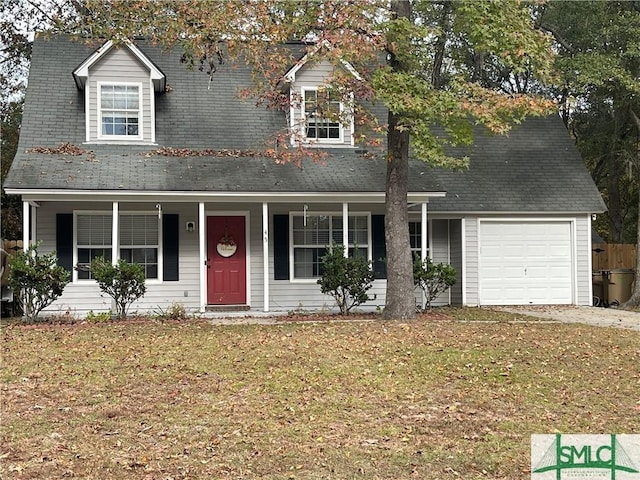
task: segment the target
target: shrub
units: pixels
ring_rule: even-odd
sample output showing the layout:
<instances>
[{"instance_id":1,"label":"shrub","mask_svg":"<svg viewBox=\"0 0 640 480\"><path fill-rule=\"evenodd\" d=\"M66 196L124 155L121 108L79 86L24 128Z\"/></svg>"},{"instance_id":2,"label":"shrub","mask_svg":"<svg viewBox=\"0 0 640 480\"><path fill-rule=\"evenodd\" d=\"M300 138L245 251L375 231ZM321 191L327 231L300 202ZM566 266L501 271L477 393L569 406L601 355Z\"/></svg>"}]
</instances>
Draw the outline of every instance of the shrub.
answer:
<instances>
[{"instance_id":1,"label":"shrub","mask_svg":"<svg viewBox=\"0 0 640 480\"><path fill-rule=\"evenodd\" d=\"M351 309L369 300L367 292L372 286L374 275L371 264L367 259L360 257L344 257L344 246L334 244L330 250L322 259L322 277L316 282L320 285L322 293L330 294L335 299L341 314L348 315Z\"/></svg>"},{"instance_id":2,"label":"shrub","mask_svg":"<svg viewBox=\"0 0 640 480\"><path fill-rule=\"evenodd\" d=\"M154 317L159 320L163 321L170 320L184 320L188 318L187 312L185 306L180 303L175 302L165 309L158 307L158 311L155 313Z\"/></svg>"},{"instance_id":3,"label":"shrub","mask_svg":"<svg viewBox=\"0 0 640 480\"><path fill-rule=\"evenodd\" d=\"M115 301L115 308L116 318L121 319L126 317L129 308L132 303L146 293L144 270L143 266L138 264L131 264L121 259L114 265L100 256L91 262L90 268L93 278L97 281L101 291L110 296Z\"/></svg>"},{"instance_id":4,"label":"shrub","mask_svg":"<svg viewBox=\"0 0 640 480\"><path fill-rule=\"evenodd\" d=\"M40 244L30 245L26 251L19 251L9 260L9 270L8 285L14 291L23 311L24 318L29 321L35 321L40 312L55 301L62 293L64 288L68 282L69 273L62 267L57 265L57 258L55 253L40 255L37 250Z\"/></svg>"},{"instance_id":5,"label":"shrub","mask_svg":"<svg viewBox=\"0 0 640 480\"><path fill-rule=\"evenodd\" d=\"M431 307L431 302L437 298L442 293L456 283L456 271L451 265L443 263L435 264L430 258L426 258L423 262L417 255L414 260L414 266L413 270L414 280L414 285L420 288L425 295L427 309Z\"/></svg>"}]
</instances>

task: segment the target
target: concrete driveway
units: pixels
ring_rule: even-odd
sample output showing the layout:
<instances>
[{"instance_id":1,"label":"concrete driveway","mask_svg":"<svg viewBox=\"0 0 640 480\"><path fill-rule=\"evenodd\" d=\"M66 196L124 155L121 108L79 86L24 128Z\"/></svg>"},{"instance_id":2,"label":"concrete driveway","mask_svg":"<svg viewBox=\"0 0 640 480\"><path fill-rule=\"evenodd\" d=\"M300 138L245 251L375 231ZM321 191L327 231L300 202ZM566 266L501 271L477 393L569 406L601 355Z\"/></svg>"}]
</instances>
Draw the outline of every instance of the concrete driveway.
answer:
<instances>
[{"instance_id":1,"label":"concrete driveway","mask_svg":"<svg viewBox=\"0 0 640 480\"><path fill-rule=\"evenodd\" d=\"M512 306L496 307L496 309L549 319L565 323L582 323L604 327L612 327L630 329L640 331L640 312L633 312L611 308L607 308L567 305L537 306Z\"/></svg>"}]
</instances>

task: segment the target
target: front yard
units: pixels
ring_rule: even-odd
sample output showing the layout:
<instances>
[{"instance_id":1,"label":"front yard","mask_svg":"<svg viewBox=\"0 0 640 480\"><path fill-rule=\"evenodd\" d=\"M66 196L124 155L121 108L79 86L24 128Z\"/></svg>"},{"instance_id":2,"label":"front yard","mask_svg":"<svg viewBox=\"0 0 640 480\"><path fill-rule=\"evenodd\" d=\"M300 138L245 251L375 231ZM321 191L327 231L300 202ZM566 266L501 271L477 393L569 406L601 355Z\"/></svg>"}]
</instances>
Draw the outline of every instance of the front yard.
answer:
<instances>
[{"instance_id":1,"label":"front yard","mask_svg":"<svg viewBox=\"0 0 640 480\"><path fill-rule=\"evenodd\" d=\"M2 382L0 474L1 478L172 479L260 478L265 479L528 479L531 433L637 433L640 429L640 332L541 322L500 322L432 320L410 322L280 323L276 325L216 326L201 320L178 322L139 321L67 325L3 326L2 331Z\"/></svg>"}]
</instances>

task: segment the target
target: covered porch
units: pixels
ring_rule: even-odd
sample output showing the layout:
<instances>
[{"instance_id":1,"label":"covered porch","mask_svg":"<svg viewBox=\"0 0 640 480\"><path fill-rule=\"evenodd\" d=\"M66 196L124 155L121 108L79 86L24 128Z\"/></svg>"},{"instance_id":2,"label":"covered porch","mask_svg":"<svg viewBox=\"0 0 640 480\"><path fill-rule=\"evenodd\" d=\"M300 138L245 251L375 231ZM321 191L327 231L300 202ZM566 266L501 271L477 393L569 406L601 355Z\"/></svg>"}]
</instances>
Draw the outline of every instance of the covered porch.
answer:
<instances>
[{"instance_id":1,"label":"covered porch","mask_svg":"<svg viewBox=\"0 0 640 480\"><path fill-rule=\"evenodd\" d=\"M281 312L299 308L306 309L333 308L333 299L321 293L316 282L321 254L331 242L342 243L346 252L365 254L377 271L373 291L377 296L369 309L384 305L384 193L347 193L253 194L174 192L108 192L23 192L24 245L39 241L43 252L56 251L61 264L71 272L70 282L62 296L49 310L68 311L81 317L89 311L105 311L111 308L110 299L102 297L95 281L75 267L88 263L97 256L103 256L115 263L121 258L144 264L147 277L147 294L132 306L131 311L150 312L178 303L195 314L210 311ZM410 214L420 232L414 232L413 247L424 258L429 255L428 208L429 197L445 195L438 192L409 194Z\"/></svg>"}]
</instances>

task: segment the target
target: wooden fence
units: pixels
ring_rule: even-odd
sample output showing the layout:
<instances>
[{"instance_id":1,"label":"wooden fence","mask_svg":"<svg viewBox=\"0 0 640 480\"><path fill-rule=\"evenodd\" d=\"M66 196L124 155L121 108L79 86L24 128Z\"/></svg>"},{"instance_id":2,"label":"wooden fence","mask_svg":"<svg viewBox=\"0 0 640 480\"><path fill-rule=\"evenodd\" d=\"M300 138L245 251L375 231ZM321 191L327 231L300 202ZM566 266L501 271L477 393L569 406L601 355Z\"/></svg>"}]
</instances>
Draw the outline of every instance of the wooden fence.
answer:
<instances>
[{"instance_id":1,"label":"wooden fence","mask_svg":"<svg viewBox=\"0 0 640 480\"><path fill-rule=\"evenodd\" d=\"M7 267L8 263L9 255L15 255L15 252L22 249L23 244L22 240L2 240L2 252L0 257L1 285L6 287L7 283L7 279L9 271Z\"/></svg>"},{"instance_id":2,"label":"wooden fence","mask_svg":"<svg viewBox=\"0 0 640 480\"><path fill-rule=\"evenodd\" d=\"M592 267L593 271L618 269L636 269L636 244L592 244Z\"/></svg>"}]
</instances>

